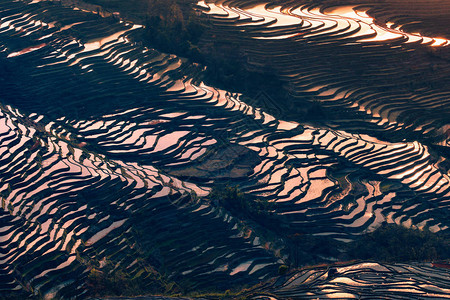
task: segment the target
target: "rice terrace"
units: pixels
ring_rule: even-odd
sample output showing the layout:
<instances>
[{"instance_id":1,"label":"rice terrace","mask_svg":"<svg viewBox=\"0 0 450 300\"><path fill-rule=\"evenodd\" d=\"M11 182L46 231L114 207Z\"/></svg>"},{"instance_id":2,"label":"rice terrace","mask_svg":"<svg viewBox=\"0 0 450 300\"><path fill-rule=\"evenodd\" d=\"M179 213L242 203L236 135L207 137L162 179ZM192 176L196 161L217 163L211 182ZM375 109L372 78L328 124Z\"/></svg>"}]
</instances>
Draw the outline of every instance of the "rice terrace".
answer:
<instances>
[{"instance_id":1,"label":"rice terrace","mask_svg":"<svg viewBox=\"0 0 450 300\"><path fill-rule=\"evenodd\" d=\"M200 0L0 0L0 299L329 299L450 299L450 0Z\"/></svg>"}]
</instances>

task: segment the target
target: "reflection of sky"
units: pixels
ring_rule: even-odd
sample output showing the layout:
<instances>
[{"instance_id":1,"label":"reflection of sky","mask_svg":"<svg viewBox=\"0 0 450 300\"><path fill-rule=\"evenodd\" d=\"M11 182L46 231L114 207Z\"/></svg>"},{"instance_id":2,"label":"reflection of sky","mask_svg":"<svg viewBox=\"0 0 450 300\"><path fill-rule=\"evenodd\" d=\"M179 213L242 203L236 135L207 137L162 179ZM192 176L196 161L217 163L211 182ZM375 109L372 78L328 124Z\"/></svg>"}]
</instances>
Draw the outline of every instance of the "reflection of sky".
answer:
<instances>
[{"instance_id":1,"label":"reflection of sky","mask_svg":"<svg viewBox=\"0 0 450 300\"><path fill-rule=\"evenodd\" d=\"M112 41L119 39L119 37L129 30L124 30L115 33L107 37L106 37L96 40L84 44L85 51L91 51L96 50L100 48L105 44ZM131 28L134 29L142 27L141 25L135 25Z\"/></svg>"},{"instance_id":2,"label":"reflection of sky","mask_svg":"<svg viewBox=\"0 0 450 300\"><path fill-rule=\"evenodd\" d=\"M241 9L224 6L221 4L207 3L200 1L197 5L205 8L209 8L208 14L222 18L246 20L247 22L236 24L238 26L261 25L276 20L276 22L267 25L268 28L289 26L303 24L311 29L327 29L327 34L340 34L354 31L353 35L346 35L346 38L360 38L359 42L377 42L399 40L404 39L405 43L420 42L434 46L443 46L449 44L449 40L442 38L435 38L423 36L417 33L407 33L402 31L400 27L392 28L393 23L388 22L385 27L380 26L375 23L373 18L367 15L366 11L355 9L354 6L342 6L327 8L323 12L318 8L309 9L301 7L290 10L281 10L281 7L267 7L267 4L260 4L250 8ZM256 38L273 39L283 39L296 36L297 34L281 34L277 36L261 37ZM314 35L314 32L310 32L304 36Z\"/></svg>"},{"instance_id":3,"label":"reflection of sky","mask_svg":"<svg viewBox=\"0 0 450 300\"><path fill-rule=\"evenodd\" d=\"M327 9L323 12L327 15L343 17L347 18L370 25L371 30L376 31L376 37L360 40L361 42L370 41L385 41L400 38L405 35L408 39L408 42L413 42L417 41L421 39L425 43L434 42L430 45L435 46L441 46L448 43L448 40L441 38L433 38L421 36L417 33L412 34L406 33L402 31L398 28L393 29L392 27L393 23L386 23L387 28L379 26L374 23L374 19L367 15L366 11L353 9L353 6L341 6Z\"/></svg>"},{"instance_id":4,"label":"reflection of sky","mask_svg":"<svg viewBox=\"0 0 450 300\"><path fill-rule=\"evenodd\" d=\"M46 46L45 42L36 46L29 47L19 51L11 53L7 56L9 58L19 56L24 54L29 53L42 48Z\"/></svg>"}]
</instances>

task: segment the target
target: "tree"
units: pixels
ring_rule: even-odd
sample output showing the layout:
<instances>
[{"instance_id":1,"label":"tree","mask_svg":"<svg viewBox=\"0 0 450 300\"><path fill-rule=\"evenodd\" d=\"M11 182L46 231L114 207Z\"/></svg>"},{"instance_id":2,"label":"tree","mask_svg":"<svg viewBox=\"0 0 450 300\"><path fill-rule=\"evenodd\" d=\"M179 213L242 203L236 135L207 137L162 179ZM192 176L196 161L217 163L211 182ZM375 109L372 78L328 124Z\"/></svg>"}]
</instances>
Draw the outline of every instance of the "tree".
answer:
<instances>
[{"instance_id":1,"label":"tree","mask_svg":"<svg viewBox=\"0 0 450 300\"><path fill-rule=\"evenodd\" d=\"M445 259L450 258L450 242L447 236L440 234L433 233L426 229L422 230L409 228L394 224L389 224L385 223L373 232L365 234L352 244L350 246L349 252L350 258L372 259L389 262L400 262Z\"/></svg>"}]
</instances>

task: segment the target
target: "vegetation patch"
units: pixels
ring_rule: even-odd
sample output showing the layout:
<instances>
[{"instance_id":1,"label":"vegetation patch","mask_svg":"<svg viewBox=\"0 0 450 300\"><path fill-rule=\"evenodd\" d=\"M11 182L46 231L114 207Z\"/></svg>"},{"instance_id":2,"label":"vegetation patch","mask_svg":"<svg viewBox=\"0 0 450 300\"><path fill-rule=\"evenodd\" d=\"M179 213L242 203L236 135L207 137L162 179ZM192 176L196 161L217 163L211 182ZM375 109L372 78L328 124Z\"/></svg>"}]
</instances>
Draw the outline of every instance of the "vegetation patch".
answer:
<instances>
[{"instance_id":1,"label":"vegetation patch","mask_svg":"<svg viewBox=\"0 0 450 300\"><path fill-rule=\"evenodd\" d=\"M212 201L217 203L229 210L237 214L241 217L249 217L253 219L263 221L259 218L266 217L270 217L273 213L273 203L267 202L269 201L260 200L248 194L246 194L241 191L236 187L232 186L215 186L212 190L209 197Z\"/></svg>"},{"instance_id":2,"label":"vegetation patch","mask_svg":"<svg viewBox=\"0 0 450 300\"><path fill-rule=\"evenodd\" d=\"M125 270L118 268L116 264L111 261L106 261L104 266L101 268L92 268L87 279L87 285L89 288L90 294L94 296L131 296L147 294L170 294L178 292L176 285L172 282L166 282L160 274L153 270L149 273L146 267L137 273L131 274Z\"/></svg>"},{"instance_id":3,"label":"vegetation patch","mask_svg":"<svg viewBox=\"0 0 450 300\"><path fill-rule=\"evenodd\" d=\"M427 229L422 230L404 227L400 225L384 223L374 231L361 236L353 243L349 245L348 256L354 259L368 259L387 262L403 262L443 260L450 259L450 240L447 235L440 233L433 233Z\"/></svg>"}]
</instances>

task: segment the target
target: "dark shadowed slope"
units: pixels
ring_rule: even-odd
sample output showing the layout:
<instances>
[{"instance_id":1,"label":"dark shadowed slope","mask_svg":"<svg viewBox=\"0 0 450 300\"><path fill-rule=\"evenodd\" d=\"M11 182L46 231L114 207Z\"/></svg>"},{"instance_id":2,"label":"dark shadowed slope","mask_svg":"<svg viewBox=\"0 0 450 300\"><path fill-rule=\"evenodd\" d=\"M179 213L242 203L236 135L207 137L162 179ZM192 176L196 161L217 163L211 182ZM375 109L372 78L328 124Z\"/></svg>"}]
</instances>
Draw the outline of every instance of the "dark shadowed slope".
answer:
<instances>
[{"instance_id":1,"label":"dark shadowed slope","mask_svg":"<svg viewBox=\"0 0 450 300\"><path fill-rule=\"evenodd\" d=\"M306 5L245 7L239 2L224 4L200 3L220 43L237 42L243 46L250 65L257 67L262 60L270 63L287 83L295 101L278 105L280 116L273 116L259 106L261 100L244 102L245 97L212 87L200 82L203 67L178 57L139 45L141 26L48 2L0 1L0 188L2 208L0 215L0 290L12 299L29 295L44 298L83 298L106 290L115 294L169 294L237 290L277 276L281 263L294 266L307 263L300 246L310 237L325 238L331 243L348 242L385 221L445 233L449 231L448 212L450 185L446 156L431 147L448 147L448 139L442 134L448 120L448 62L439 58L427 82L413 77L433 65L426 58L434 45L446 50L445 41L396 32L392 40L378 39L380 29L374 29L362 11L345 8L353 17L348 19ZM207 197L213 187L225 184L236 185L256 203L269 203L270 213L257 215L253 221ZM321 123L307 124L294 115L307 101L319 101L325 110L336 115ZM308 252L308 262L333 261L339 256L335 248L328 257L327 252ZM446 294L446 282L422 290L439 289L438 295ZM406 57L418 58L415 64L395 62ZM318 281L314 289L318 292L327 281ZM424 276L420 266L413 266L415 272ZM290 289L286 296L296 296Z\"/></svg>"}]
</instances>

